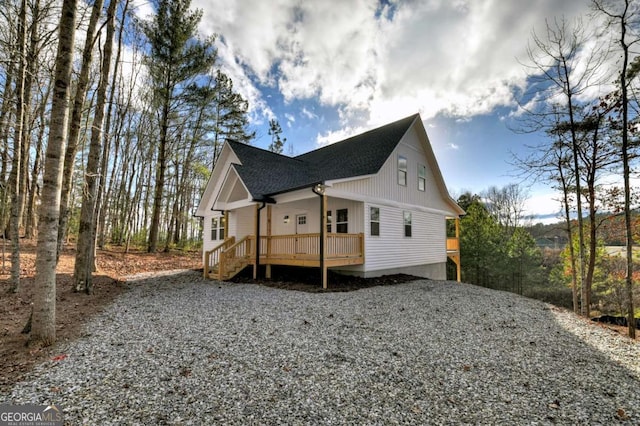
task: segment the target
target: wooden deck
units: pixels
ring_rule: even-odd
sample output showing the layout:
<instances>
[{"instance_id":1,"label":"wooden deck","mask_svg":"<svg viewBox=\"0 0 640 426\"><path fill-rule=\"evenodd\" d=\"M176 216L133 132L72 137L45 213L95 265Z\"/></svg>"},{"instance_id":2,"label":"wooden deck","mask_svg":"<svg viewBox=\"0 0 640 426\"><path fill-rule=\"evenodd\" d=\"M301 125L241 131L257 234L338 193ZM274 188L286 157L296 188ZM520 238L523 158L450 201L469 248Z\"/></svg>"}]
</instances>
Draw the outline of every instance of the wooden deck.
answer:
<instances>
[{"instance_id":1,"label":"wooden deck","mask_svg":"<svg viewBox=\"0 0 640 426\"><path fill-rule=\"evenodd\" d=\"M260 241L260 265L281 265L311 267L320 267L320 233L315 233L303 234L261 236ZM255 235L249 235L237 242L233 236L212 250L205 252L204 269L204 276L222 280L229 279L235 275L248 265L255 265L256 259ZM324 247L324 266L329 267L364 264L364 237L363 233L355 234L345 234L331 233L326 236Z\"/></svg>"}]
</instances>

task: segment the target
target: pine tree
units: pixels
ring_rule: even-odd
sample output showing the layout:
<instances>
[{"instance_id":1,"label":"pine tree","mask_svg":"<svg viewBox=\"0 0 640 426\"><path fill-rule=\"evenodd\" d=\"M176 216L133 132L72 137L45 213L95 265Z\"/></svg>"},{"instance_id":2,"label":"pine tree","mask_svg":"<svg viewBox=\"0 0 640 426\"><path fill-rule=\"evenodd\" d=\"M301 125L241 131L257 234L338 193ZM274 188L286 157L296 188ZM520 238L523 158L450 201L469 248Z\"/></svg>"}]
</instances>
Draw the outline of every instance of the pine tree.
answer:
<instances>
[{"instance_id":1,"label":"pine tree","mask_svg":"<svg viewBox=\"0 0 640 426\"><path fill-rule=\"evenodd\" d=\"M286 142L286 138L281 138L282 129L279 123L276 119L271 119L269 122L269 128L268 133L272 139L268 149L275 153L281 154L284 149L284 145Z\"/></svg>"},{"instance_id":2,"label":"pine tree","mask_svg":"<svg viewBox=\"0 0 640 426\"><path fill-rule=\"evenodd\" d=\"M186 88L191 84L196 84L196 80L205 73L215 64L216 52L213 46L214 39L210 38L202 40L197 37L197 28L202 16L200 11L190 11L190 0L160 0L157 6L157 13L150 22L141 22L142 29L150 44L150 48L145 60L151 79L153 91L153 102L159 111L159 139L157 147L157 162L152 214L148 243L148 252L155 252L158 246L159 232L168 160L173 136L171 130L174 124L178 110L186 92Z\"/></svg>"}]
</instances>

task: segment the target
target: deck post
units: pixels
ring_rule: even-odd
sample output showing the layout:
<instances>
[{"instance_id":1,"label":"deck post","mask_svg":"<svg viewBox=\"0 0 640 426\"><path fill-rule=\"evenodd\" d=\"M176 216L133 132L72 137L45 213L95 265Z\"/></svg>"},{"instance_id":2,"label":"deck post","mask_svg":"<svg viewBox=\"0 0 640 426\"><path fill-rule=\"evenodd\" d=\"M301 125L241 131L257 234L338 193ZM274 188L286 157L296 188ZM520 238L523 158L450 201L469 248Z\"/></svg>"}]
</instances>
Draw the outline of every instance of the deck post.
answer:
<instances>
[{"instance_id":1,"label":"deck post","mask_svg":"<svg viewBox=\"0 0 640 426\"><path fill-rule=\"evenodd\" d=\"M319 263L321 274L321 281L323 289L327 289L327 270L325 262L326 247L326 223L327 219L326 214L327 209L326 204L327 199L324 184L321 182L312 187L312 192L320 197L320 216L319 249Z\"/></svg>"},{"instance_id":2,"label":"deck post","mask_svg":"<svg viewBox=\"0 0 640 426\"><path fill-rule=\"evenodd\" d=\"M321 201L321 221L320 244L320 263L322 278L322 283L323 289L327 289L327 269L325 260L327 247L326 241L327 233L327 197L325 192L323 190Z\"/></svg>"},{"instance_id":3,"label":"deck post","mask_svg":"<svg viewBox=\"0 0 640 426\"><path fill-rule=\"evenodd\" d=\"M265 276L267 279L271 279L271 264L269 261L271 253L271 246L272 224L272 206L268 204L267 209L267 238L266 257Z\"/></svg>"},{"instance_id":4,"label":"deck post","mask_svg":"<svg viewBox=\"0 0 640 426\"><path fill-rule=\"evenodd\" d=\"M210 257L210 253L207 251L205 251L204 258L204 268L203 270L204 274L204 278L209 278L209 269Z\"/></svg>"},{"instance_id":5,"label":"deck post","mask_svg":"<svg viewBox=\"0 0 640 426\"><path fill-rule=\"evenodd\" d=\"M455 234L458 244L458 252L457 257L458 261L456 263L457 282L461 282L461 266L460 245L460 220L459 216L455 218Z\"/></svg>"},{"instance_id":6,"label":"deck post","mask_svg":"<svg viewBox=\"0 0 640 426\"><path fill-rule=\"evenodd\" d=\"M226 210L223 212L224 224L224 236L223 240L226 240L228 237L229 239L229 212L230 211Z\"/></svg>"}]
</instances>

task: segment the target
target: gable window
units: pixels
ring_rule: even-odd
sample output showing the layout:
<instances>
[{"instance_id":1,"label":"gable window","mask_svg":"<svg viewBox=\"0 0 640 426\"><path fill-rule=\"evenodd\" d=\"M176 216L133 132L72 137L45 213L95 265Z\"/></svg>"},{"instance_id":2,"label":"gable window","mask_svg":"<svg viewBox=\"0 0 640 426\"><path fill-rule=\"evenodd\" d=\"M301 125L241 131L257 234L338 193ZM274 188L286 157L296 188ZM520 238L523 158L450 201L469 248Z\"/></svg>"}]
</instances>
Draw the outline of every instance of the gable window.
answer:
<instances>
[{"instance_id":1,"label":"gable window","mask_svg":"<svg viewBox=\"0 0 640 426\"><path fill-rule=\"evenodd\" d=\"M398 184L404 186L408 185L407 184L407 158L403 156L399 155L398 158Z\"/></svg>"},{"instance_id":2,"label":"gable window","mask_svg":"<svg viewBox=\"0 0 640 426\"><path fill-rule=\"evenodd\" d=\"M327 231L325 232L330 233L332 232L332 212L333 211L329 210L327 212Z\"/></svg>"},{"instance_id":3,"label":"gable window","mask_svg":"<svg viewBox=\"0 0 640 426\"><path fill-rule=\"evenodd\" d=\"M370 207L370 235L373 236L379 236L380 234L380 211L378 207Z\"/></svg>"},{"instance_id":4,"label":"gable window","mask_svg":"<svg viewBox=\"0 0 640 426\"><path fill-rule=\"evenodd\" d=\"M225 220L224 216L222 217L213 217L211 221L211 240L224 240L225 236Z\"/></svg>"},{"instance_id":5,"label":"gable window","mask_svg":"<svg viewBox=\"0 0 640 426\"><path fill-rule=\"evenodd\" d=\"M426 187L426 166L421 164L418 164L418 190L421 191L425 191Z\"/></svg>"},{"instance_id":6,"label":"gable window","mask_svg":"<svg viewBox=\"0 0 640 426\"><path fill-rule=\"evenodd\" d=\"M409 212L405 211L404 213L403 211L404 223L404 236L407 237L411 237L412 235L412 216L411 212Z\"/></svg>"},{"instance_id":7,"label":"gable window","mask_svg":"<svg viewBox=\"0 0 640 426\"><path fill-rule=\"evenodd\" d=\"M336 212L336 232L339 233L348 233L348 209L338 209Z\"/></svg>"}]
</instances>

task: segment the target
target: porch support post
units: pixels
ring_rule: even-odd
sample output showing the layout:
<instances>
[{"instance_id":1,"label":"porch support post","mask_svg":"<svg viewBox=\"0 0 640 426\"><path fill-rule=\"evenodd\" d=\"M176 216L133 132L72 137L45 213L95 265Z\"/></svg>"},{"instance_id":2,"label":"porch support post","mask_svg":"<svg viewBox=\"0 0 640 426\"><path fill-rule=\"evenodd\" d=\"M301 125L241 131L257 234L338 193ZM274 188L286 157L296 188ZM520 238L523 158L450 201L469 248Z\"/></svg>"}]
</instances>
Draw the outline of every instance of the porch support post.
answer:
<instances>
[{"instance_id":1,"label":"porch support post","mask_svg":"<svg viewBox=\"0 0 640 426\"><path fill-rule=\"evenodd\" d=\"M325 260L326 256L327 247L326 243L327 215L327 195L323 192L321 199L321 217L320 244L319 248L320 254L320 260L321 276L323 289L327 289L327 269Z\"/></svg>"},{"instance_id":2,"label":"porch support post","mask_svg":"<svg viewBox=\"0 0 640 426\"><path fill-rule=\"evenodd\" d=\"M268 204L267 209L267 235L266 260L267 258L266 265L266 270L265 275L267 279L271 279L271 265L270 261L271 249L272 222L272 206Z\"/></svg>"},{"instance_id":3,"label":"porch support post","mask_svg":"<svg viewBox=\"0 0 640 426\"><path fill-rule=\"evenodd\" d=\"M225 238L222 240L225 240L230 237L229 234L229 212L230 211L226 210L224 212L224 234Z\"/></svg>"},{"instance_id":4,"label":"porch support post","mask_svg":"<svg viewBox=\"0 0 640 426\"><path fill-rule=\"evenodd\" d=\"M457 257L456 267L457 271L457 282L461 282L461 267L460 244L460 219L458 215L455 219L455 234L457 242L457 252L458 250Z\"/></svg>"},{"instance_id":5,"label":"porch support post","mask_svg":"<svg viewBox=\"0 0 640 426\"><path fill-rule=\"evenodd\" d=\"M324 183L322 182L312 187L312 192L313 192L320 197L320 216L319 249L319 263L321 274L321 280L323 289L327 289L327 268L325 263L326 247L326 231L327 217L326 213L327 209L327 197L325 191Z\"/></svg>"},{"instance_id":6,"label":"porch support post","mask_svg":"<svg viewBox=\"0 0 640 426\"><path fill-rule=\"evenodd\" d=\"M253 279L256 280L257 278L259 263L259 247L260 217L259 219L260 214L259 203L254 206L256 207L254 215L254 220L255 240L254 245L255 243L255 261L253 265Z\"/></svg>"}]
</instances>

